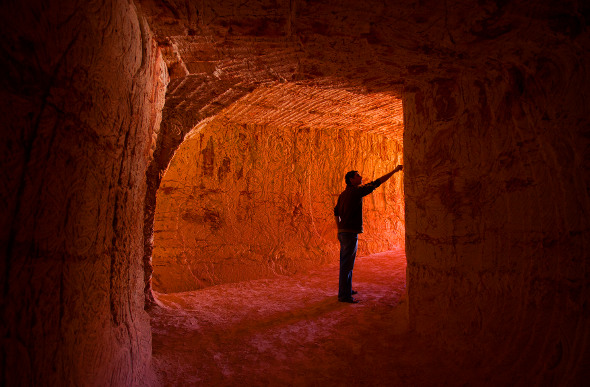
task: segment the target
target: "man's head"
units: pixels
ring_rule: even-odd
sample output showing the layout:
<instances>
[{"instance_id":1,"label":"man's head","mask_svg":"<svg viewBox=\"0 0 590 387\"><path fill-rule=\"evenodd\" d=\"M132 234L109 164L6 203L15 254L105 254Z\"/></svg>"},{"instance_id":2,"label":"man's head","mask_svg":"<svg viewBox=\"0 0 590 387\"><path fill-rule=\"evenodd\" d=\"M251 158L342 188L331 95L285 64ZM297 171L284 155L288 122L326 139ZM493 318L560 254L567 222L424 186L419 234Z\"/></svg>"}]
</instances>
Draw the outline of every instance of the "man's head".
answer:
<instances>
[{"instance_id":1,"label":"man's head","mask_svg":"<svg viewBox=\"0 0 590 387\"><path fill-rule=\"evenodd\" d=\"M353 170L348 172L347 172L345 176L345 181L347 185L351 185L356 186L360 185L362 182L362 178L358 172L358 171Z\"/></svg>"}]
</instances>

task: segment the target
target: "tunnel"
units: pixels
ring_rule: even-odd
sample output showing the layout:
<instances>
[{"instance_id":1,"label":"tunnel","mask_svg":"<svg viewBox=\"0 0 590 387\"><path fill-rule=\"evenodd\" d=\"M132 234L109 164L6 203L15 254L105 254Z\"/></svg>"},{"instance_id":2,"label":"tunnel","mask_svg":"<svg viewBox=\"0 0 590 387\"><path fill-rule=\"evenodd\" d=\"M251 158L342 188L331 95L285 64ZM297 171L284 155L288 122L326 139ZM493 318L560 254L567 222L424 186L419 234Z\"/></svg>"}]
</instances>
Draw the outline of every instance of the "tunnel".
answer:
<instances>
[{"instance_id":1,"label":"tunnel","mask_svg":"<svg viewBox=\"0 0 590 387\"><path fill-rule=\"evenodd\" d=\"M589 40L590 6L576 1L429 1L214 1L104 0L92 2L2 2L2 123L1 258L2 303L0 367L2 385L109 385L226 384L321 384L383 385L583 385L590 375L589 250ZM255 375L248 370L249 353L236 352L216 380L204 373L187 380L172 374L173 364L159 352L163 333L180 358L229 359L215 346L248 331L217 329L204 336L193 329L231 290L271 283L288 291L303 278L318 285L313 304L296 313L299 337L340 324L338 332L362 332L354 342L335 336L294 346L297 357L267 357L268 368ZM369 262L392 263L375 252L404 245L405 292L383 304L339 305L326 284L309 274L338 261L330 210L347 168L358 169L370 180L403 162L404 172L366 203L368 231L361 247ZM180 267L161 261L163 240L173 232L207 236L190 242L206 258ZM177 310L163 305L157 294L185 294L183 302L199 292L213 296ZM258 323L260 329L290 325L294 311L278 308L271 321ZM167 226L158 202L167 196L182 227ZM256 337L259 347L269 343L262 329ZM344 320L323 319L324 313L340 313ZM174 320L178 330L163 326L164 319ZM384 294L394 281L383 277ZM184 277L189 268L200 275ZM170 257L183 255L169 247ZM243 243L242 236L259 243Z\"/></svg>"},{"instance_id":2,"label":"tunnel","mask_svg":"<svg viewBox=\"0 0 590 387\"><path fill-rule=\"evenodd\" d=\"M344 189L344 173L354 169L362 170L367 183L385 174L402 162L403 117L400 99L394 94L368 94L356 89L343 90L299 84L282 83L271 87L261 87L234 103L203 125L199 125L187 135L171 160L158 189L154 222L153 279L154 290L165 293L187 291L223 283L303 272L338 259L339 249L332 211L339 193ZM359 241L359 255L362 256L405 246L403 179L397 178L366 200L364 210L366 229ZM291 106L298 100L296 110Z\"/></svg>"}]
</instances>

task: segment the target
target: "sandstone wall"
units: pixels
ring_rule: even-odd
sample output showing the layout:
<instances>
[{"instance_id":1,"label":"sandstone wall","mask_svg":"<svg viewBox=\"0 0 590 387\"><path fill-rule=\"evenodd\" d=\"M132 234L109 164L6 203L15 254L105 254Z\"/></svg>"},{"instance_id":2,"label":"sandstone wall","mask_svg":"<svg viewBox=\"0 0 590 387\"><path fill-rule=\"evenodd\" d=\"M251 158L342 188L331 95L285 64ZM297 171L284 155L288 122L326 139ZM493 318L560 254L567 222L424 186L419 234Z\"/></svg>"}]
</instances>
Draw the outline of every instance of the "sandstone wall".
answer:
<instances>
[{"instance_id":1,"label":"sandstone wall","mask_svg":"<svg viewBox=\"0 0 590 387\"><path fill-rule=\"evenodd\" d=\"M337 258L339 249L333 215L333 208L339 194L344 188L343 176L349 169L358 169L367 182L384 174L402 161L402 144L383 135L342 129L290 129L264 125L242 125L222 120L215 120L203 129L187 138L177 151L162 181L157 197L153 262L154 269L153 282L154 289L161 292L174 292L191 290L217 284L298 272L312 268ZM385 250L404 244L402 179L397 175L365 199L365 231L359 241L359 255Z\"/></svg>"},{"instance_id":2,"label":"sandstone wall","mask_svg":"<svg viewBox=\"0 0 590 387\"><path fill-rule=\"evenodd\" d=\"M0 385L138 385L148 381L151 344L149 318L143 309L142 226L146 168L150 152L150 141L158 126L166 73L153 40L130 1L107 1L102 2L44 1L4 2L1 7L2 57L1 114L3 118L0 154L2 173L0 236L1 245L0 278L2 293L0 332Z\"/></svg>"},{"instance_id":3,"label":"sandstone wall","mask_svg":"<svg viewBox=\"0 0 590 387\"><path fill-rule=\"evenodd\" d=\"M522 56L508 60L529 65L502 65L488 61L485 72L467 72L407 88L405 97L406 221L410 316L413 327L419 332L440 336L449 346L469 348L478 354L485 347L488 359L510 375L521 375L505 382L533 384L577 383L588 363L588 329L589 274L587 262L589 248L588 137L590 122L587 113L589 65L579 61L576 46L563 46L553 54L520 51ZM494 376L494 368L479 363L481 377Z\"/></svg>"},{"instance_id":4,"label":"sandstone wall","mask_svg":"<svg viewBox=\"0 0 590 387\"><path fill-rule=\"evenodd\" d=\"M589 11L585 2L526 1L465 3L457 1L341 2L231 2L140 1L174 72L174 90L170 92L162 130L157 132L162 85L156 49L129 2L107 0L100 2L3 2L1 6L2 123L0 220L1 262L0 379L3 384L129 385L139 383L147 368L150 348L148 319L142 310L141 250L145 241L145 275L149 279L153 217L159 180L182 139L195 126L266 82L305 80L340 89L343 79L368 93L405 88L405 159L406 220L410 316L413 328L455 347L473 347L483 379L501 367L509 375L530 377L529 383L579 384L587 378L590 322L588 278L589 160L588 83ZM146 166L153 150L155 161L145 178ZM218 176L224 159L220 158L212 177Z\"/></svg>"}]
</instances>

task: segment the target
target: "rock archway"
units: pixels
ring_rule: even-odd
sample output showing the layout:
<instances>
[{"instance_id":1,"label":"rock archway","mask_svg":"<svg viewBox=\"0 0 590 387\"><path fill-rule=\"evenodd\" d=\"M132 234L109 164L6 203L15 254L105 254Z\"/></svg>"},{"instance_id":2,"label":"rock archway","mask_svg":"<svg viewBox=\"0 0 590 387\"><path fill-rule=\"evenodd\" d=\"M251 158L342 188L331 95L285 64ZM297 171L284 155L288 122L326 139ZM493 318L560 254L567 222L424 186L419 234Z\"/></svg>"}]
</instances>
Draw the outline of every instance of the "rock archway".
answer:
<instances>
[{"instance_id":1,"label":"rock archway","mask_svg":"<svg viewBox=\"0 0 590 387\"><path fill-rule=\"evenodd\" d=\"M337 259L338 250L332 210L343 185L343 174L350 169L358 169L364 174L367 182L384 174L403 161L401 99L393 94L369 94L353 89L347 90L292 83L278 83L258 88L192 131L178 149L166 172L157 194L153 257L155 290L162 292L188 291L216 284L302 272ZM365 207L366 230L360 241L359 254L363 255L405 246L403 180L396 178L368 200Z\"/></svg>"}]
</instances>

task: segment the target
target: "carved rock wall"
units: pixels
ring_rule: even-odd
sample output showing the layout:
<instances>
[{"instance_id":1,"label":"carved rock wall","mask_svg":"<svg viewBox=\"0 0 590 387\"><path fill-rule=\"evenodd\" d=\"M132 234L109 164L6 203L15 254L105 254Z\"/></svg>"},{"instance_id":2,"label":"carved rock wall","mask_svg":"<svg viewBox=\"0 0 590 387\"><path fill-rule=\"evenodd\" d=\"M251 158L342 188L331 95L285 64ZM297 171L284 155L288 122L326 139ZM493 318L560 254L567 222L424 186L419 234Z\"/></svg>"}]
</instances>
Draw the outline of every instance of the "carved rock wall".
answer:
<instances>
[{"instance_id":1,"label":"carved rock wall","mask_svg":"<svg viewBox=\"0 0 590 387\"><path fill-rule=\"evenodd\" d=\"M165 82L154 43L129 2L105 0L101 2L2 2L1 9L2 116L0 225L1 257L0 375L2 384L140 385L150 362L149 318L143 311L142 254L148 267L158 180L187 132L264 83L304 81L339 90L346 81L368 94L404 88L405 119L404 162L410 319L414 330L458 348L473 347L481 381L498 367L530 384L578 385L587 379L590 325L588 276L589 180L588 59L590 10L585 2L557 2L549 0L469 3L457 1L342 2L288 1L139 1L174 77L161 130L157 130ZM271 124L262 123L251 130L276 130ZM221 157L211 180L224 165ZM155 159L145 177L152 151ZM269 193L277 187L262 184Z\"/></svg>"},{"instance_id":2,"label":"carved rock wall","mask_svg":"<svg viewBox=\"0 0 590 387\"><path fill-rule=\"evenodd\" d=\"M407 208L406 213L409 300L411 322L414 329L427 335L445 332L443 339L450 346L468 348L477 354L484 347L498 359L498 366L516 375L526 369L525 383L577 383L589 358L587 333L589 329L587 302L589 296L588 281L589 218L590 200L588 193L588 129L590 125L586 110L588 77L590 67L576 59L580 52L563 46L552 55L528 53L506 62L529 64L508 66L486 63L486 73L463 73L453 77L407 88L404 98L406 130L405 142ZM481 366L482 377L493 374L493 369Z\"/></svg>"},{"instance_id":3,"label":"carved rock wall","mask_svg":"<svg viewBox=\"0 0 590 387\"><path fill-rule=\"evenodd\" d=\"M242 125L218 118L186 139L176 153L162 181L157 198L153 262L154 269L153 282L154 289L161 292L187 291L217 284L299 272L337 259L338 247L332 210L339 194L344 188L344 173L351 169L359 170L367 182L386 173L402 160L401 143L382 134L342 129L285 128L267 125ZM365 199L365 231L359 241L359 255L390 249L404 244L403 186L398 174Z\"/></svg>"},{"instance_id":4,"label":"carved rock wall","mask_svg":"<svg viewBox=\"0 0 590 387\"><path fill-rule=\"evenodd\" d=\"M150 381L151 333L143 302L142 231L145 173L150 153L150 141L157 128L165 90L166 69L145 23L141 22L132 3L108 0L100 3L31 1L2 3L2 56L1 115L3 119L0 159L2 170L0 245L0 279L2 295L0 326L0 385L138 385Z\"/></svg>"}]
</instances>

